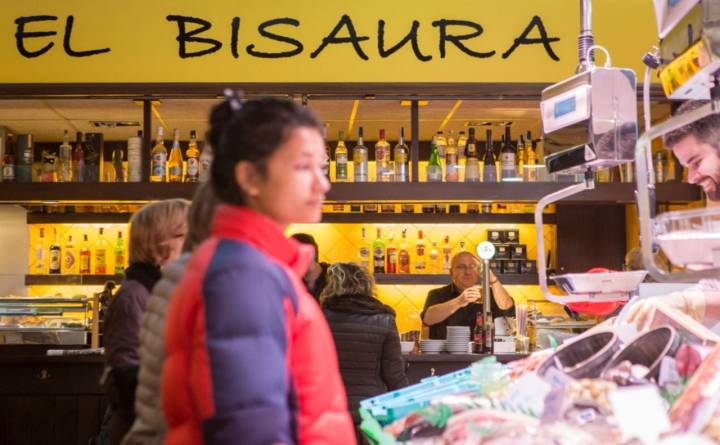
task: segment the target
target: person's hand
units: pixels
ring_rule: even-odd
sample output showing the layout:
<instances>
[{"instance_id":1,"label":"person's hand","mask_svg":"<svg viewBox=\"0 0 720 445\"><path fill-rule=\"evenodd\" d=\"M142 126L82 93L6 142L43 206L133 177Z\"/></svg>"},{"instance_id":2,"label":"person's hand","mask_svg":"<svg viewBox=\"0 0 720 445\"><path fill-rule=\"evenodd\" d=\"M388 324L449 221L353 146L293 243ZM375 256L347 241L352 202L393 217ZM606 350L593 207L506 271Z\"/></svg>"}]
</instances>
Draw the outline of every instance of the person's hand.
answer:
<instances>
[{"instance_id":1,"label":"person's hand","mask_svg":"<svg viewBox=\"0 0 720 445\"><path fill-rule=\"evenodd\" d=\"M475 303L481 299L481 295L479 290L477 286L471 286L464 291L457 297L455 299L458 308L463 308L470 304Z\"/></svg>"}]
</instances>

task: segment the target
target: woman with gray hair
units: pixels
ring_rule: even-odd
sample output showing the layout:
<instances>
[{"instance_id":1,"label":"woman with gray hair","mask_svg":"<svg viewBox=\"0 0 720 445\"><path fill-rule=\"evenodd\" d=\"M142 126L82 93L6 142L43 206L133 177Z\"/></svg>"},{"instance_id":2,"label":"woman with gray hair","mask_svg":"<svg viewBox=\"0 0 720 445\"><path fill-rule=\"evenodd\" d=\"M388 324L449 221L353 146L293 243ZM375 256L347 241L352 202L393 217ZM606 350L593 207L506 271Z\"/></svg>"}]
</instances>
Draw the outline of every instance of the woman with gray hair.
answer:
<instances>
[{"instance_id":1,"label":"woman with gray hair","mask_svg":"<svg viewBox=\"0 0 720 445\"><path fill-rule=\"evenodd\" d=\"M365 269L353 263L336 263L329 267L327 273L327 283L320 298L321 304L334 338L342 377L346 390L349 408L356 426L361 422L358 411L360 401L373 396L408 385L395 318L395 311L375 298L375 285L372 275Z\"/></svg>"}]
</instances>

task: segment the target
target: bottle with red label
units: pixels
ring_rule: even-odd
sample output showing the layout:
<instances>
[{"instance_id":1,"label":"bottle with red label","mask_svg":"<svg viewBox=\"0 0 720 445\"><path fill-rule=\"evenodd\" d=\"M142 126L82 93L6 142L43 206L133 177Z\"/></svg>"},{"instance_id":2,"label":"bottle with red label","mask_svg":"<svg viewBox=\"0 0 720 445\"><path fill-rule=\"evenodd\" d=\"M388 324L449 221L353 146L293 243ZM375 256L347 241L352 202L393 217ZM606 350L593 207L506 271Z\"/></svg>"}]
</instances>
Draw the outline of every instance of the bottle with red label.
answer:
<instances>
[{"instance_id":1,"label":"bottle with red label","mask_svg":"<svg viewBox=\"0 0 720 445\"><path fill-rule=\"evenodd\" d=\"M476 316L475 326L473 332L473 353L482 354L484 351L484 341L483 316L483 312L478 312Z\"/></svg>"},{"instance_id":2,"label":"bottle with red label","mask_svg":"<svg viewBox=\"0 0 720 445\"><path fill-rule=\"evenodd\" d=\"M407 229L402 229L402 239L399 250L398 255L398 273L405 274L410 274L410 257L408 249L407 239L406 237L407 233Z\"/></svg>"}]
</instances>

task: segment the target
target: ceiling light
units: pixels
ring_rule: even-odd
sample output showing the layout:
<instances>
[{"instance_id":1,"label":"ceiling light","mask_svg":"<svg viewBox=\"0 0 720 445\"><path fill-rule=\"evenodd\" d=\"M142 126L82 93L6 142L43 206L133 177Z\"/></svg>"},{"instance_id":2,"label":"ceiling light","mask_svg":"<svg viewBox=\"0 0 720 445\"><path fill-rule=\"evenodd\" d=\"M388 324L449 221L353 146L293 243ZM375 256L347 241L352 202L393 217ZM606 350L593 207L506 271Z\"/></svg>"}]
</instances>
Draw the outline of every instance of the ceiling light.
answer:
<instances>
[{"instance_id":1,"label":"ceiling light","mask_svg":"<svg viewBox=\"0 0 720 445\"><path fill-rule=\"evenodd\" d=\"M409 100L400 100L400 105L404 107L410 107L413 101ZM429 101L425 100L418 100L418 106L420 107L424 107L429 105Z\"/></svg>"}]
</instances>

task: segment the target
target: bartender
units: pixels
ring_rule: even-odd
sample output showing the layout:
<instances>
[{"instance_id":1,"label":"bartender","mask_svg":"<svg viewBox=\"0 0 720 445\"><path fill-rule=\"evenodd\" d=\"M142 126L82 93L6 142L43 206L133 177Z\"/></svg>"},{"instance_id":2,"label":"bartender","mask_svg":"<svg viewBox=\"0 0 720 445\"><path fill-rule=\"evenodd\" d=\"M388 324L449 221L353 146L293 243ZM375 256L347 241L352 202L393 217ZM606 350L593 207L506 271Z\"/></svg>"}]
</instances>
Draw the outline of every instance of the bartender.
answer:
<instances>
[{"instance_id":1,"label":"bartender","mask_svg":"<svg viewBox=\"0 0 720 445\"><path fill-rule=\"evenodd\" d=\"M664 137L665 145L672 150L680 163L688 169L688 182L702 187L708 198L708 206L720 206L720 139L720 115L715 113L668 133ZM678 310L709 326L720 320L720 279L707 279L684 291L645 299L636 303L629 311L627 321L635 324L641 330L647 327L652 321L657 301L662 301L665 305ZM697 109L707 104L709 101L687 101L678 108L674 115L683 114Z\"/></svg>"},{"instance_id":2,"label":"bartender","mask_svg":"<svg viewBox=\"0 0 720 445\"><path fill-rule=\"evenodd\" d=\"M429 326L430 339L446 339L446 326L467 326L474 330L477 314L483 311L483 294L481 288L477 285L480 273L481 262L469 252L465 251L457 254L452 258L451 263L450 275L452 283L446 286L429 291L421 317L424 324ZM514 301L491 270L489 272L491 311L493 318L504 316L515 316Z\"/></svg>"}]
</instances>

